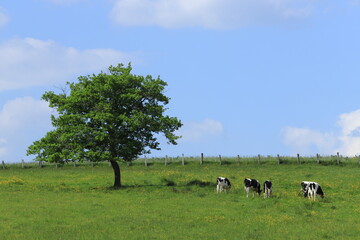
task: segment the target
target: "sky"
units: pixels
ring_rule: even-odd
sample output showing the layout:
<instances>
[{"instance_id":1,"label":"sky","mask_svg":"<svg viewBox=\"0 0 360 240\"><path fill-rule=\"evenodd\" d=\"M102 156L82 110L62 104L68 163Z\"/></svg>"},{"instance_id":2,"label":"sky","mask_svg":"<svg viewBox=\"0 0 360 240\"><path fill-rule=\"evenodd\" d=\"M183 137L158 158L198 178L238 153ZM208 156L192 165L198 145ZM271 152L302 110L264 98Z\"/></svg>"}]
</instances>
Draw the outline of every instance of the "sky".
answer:
<instances>
[{"instance_id":1,"label":"sky","mask_svg":"<svg viewBox=\"0 0 360 240\"><path fill-rule=\"evenodd\" d=\"M68 82L76 82L79 76L105 71L108 66L131 62L133 74L158 76L169 84L165 94L171 98L166 114L178 117L184 125L177 133L182 136L177 145L167 145L165 140L160 136L162 151L153 151L148 157L165 156L199 156L202 152L206 156L217 156L294 155L337 154L351 156L360 155L360 0L144 0L1 0L0 5L0 159L9 162L31 161L35 156L26 156L26 148L52 129L50 115L56 113L40 97L47 91L61 92Z\"/></svg>"}]
</instances>

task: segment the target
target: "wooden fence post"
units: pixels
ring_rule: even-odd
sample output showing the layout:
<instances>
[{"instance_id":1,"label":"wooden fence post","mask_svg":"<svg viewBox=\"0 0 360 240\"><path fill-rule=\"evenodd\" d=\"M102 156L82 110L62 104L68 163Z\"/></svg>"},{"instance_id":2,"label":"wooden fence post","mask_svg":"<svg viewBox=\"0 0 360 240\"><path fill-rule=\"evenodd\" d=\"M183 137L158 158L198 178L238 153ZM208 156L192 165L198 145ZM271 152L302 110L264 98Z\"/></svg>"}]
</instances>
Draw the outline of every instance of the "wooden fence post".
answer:
<instances>
[{"instance_id":1,"label":"wooden fence post","mask_svg":"<svg viewBox=\"0 0 360 240\"><path fill-rule=\"evenodd\" d=\"M200 165L204 164L203 163L204 155L205 154L201 153Z\"/></svg>"},{"instance_id":2,"label":"wooden fence post","mask_svg":"<svg viewBox=\"0 0 360 240\"><path fill-rule=\"evenodd\" d=\"M338 153L337 151L337 165L339 165L340 161L339 151Z\"/></svg>"},{"instance_id":3,"label":"wooden fence post","mask_svg":"<svg viewBox=\"0 0 360 240\"><path fill-rule=\"evenodd\" d=\"M182 165L184 166L185 165L184 158L184 152L182 155Z\"/></svg>"},{"instance_id":4,"label":"wooden fence post","mask_svg":"<svg viewBox=\"0 0 360 240\"><path fill-rule=\"evenodd\" d=\"M93 168L94 167L94 163L91 159L91 167Z\"/></svg>"},{"instance_id":5,"label":"wooden fence post","mask_svg":"<svg viewBox=\"0 0 360 240\"><path fill-rule=\"evenodd\" d=\"M280 156L281 155L277 154L278 161L278 165L280 165Z\"/></svg>"},{"instance_id":6,"label":"wooden fence post","mask_svg":"<svg viewBox=\"0 0 360 240\"><path fill-rule=\"evenodd\" d=\"M219 160L221 166L222 164L222 160L221 155L219 155Z\"/></svg>"},{"instance_id":7,"label":"wooden fence post","mask_svg":"<svg viewBox=\"0 0 360 240\"><path fill-rule=\"evenodd\" d=\"M240 163L240 155L237 155L238 163L239 165Z\"/></svg>"},{"instance_id":8,"label":"wooden fence post","mask_svg":"<svg viewBox=\"0 0 360 240\"><path fill-rule=\"evenodd\" d=\"M298 152L297 156L297 160L298 164L301 164L300 159L300 154Z\"/></svg>"},{"instance_id":9,"label":"wooden fence post","mask_svg":"<svg viewBox=\"0 0 360 240\"><path fill-rule=\"evenodd\" d=\"M76 168L76 161L74 159L73 164L74 162L74 168Z\"/></svg>"},{"instance_id":10,"label":"wooden fence post","mask_svg":"<svg viewBox=\"0 0 360 240\"><path fill-rule=\"evenodd\" d=\"M258 164L260 164L261 159L261 155L259 153L258 155Z\"/></svg>"},{"instance_id":11,"label":"wooden fence post","mask_svg":"<svg viewBox=\"0 0 360 240\"><path fill-rule=\"evenodd\" d=\"M3 160L2 161L2 168L5 169L5 164Z\"/></svg>"},{"instance_id":12,"label":"wooden fence post","mask_svg":"<svg viewBox=\"0 0 360 240\"><path fill-rule=\"evenodd\" d=\"M316 155L317 159L317 164L320 164L320 158L319 154Z\"/></svg>"},{"instance_id":13,"label":"wooden fence post","mask_svg":"<svg viewBox=\"0 0 360 240\"><path fill-rule=\"evenodd\" d=\"M167 166L167 164L168 156L166 154L165 159L165 166Z\"/></svg>"},{"instance_id":14,"label":"wooden fence post","mask_svg":"<svg viewBox=\"0 0 360 240\"><path fill-rule=\"evenodd\" d=\"M147 159L146 155L145 157L144 155L144 165L147 166L148 166Z\"/></svg>"},{"instance_id":15,"label":"wooden fence post","mask_svg":"<svg viewBox=\"0 0 360 240\"><path fill-rule=\"evenodd\" d=\"M22 158L22 169L26 168L25 167L24 164L24 160Z\"/></svg>"}]
</instances>

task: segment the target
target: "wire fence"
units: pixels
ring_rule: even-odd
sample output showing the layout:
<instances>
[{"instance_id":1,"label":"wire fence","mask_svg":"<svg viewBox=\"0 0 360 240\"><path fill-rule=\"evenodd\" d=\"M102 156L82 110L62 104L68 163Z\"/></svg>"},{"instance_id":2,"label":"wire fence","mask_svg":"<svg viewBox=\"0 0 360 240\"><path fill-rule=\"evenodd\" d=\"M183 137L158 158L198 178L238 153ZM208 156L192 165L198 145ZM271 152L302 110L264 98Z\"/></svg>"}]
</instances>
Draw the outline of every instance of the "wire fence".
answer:
<instances>
[{"instance_id":1,"label":"wire fence","mask_svg":"<svg viewBox=\"0 0 360 240\"><path fill-rule=\"evenodd\" d=\"M198 164L202 165L207 164L230 165L244 165L251 164L266 165L271 164L275 165L294 164L299 164L297 165L305 164L330 165L337 165L342 166L347 165L360 166L360 156L349 157L343 156L338 153L334 155L323 155L317 154L313 156L302 156L298 154L295 156L283 156L279 155L275 156L268 155L266 156L258 154L257 156L241 156L239 155L230 157L221 155L215 156L206 156L202 153L197 156L185 156L183 153L181 156L171 157L167 156L161 157L148 157L144 156L131 162L120 162L120 163L128 166L137 165L144 165L145 167L155 165L168 165L177 164L181 165ZM67 167L83 167L112 166L109 162L74 161L65 161L56 163L43 161L35 162L24 162L24 159L19 163L7 163L3 160L2 160L0 169L4 169L16 167L27 168L33 168L37 167L41 168L46 167L52 167L56 168Z\"/></svg>"}]
</instances>

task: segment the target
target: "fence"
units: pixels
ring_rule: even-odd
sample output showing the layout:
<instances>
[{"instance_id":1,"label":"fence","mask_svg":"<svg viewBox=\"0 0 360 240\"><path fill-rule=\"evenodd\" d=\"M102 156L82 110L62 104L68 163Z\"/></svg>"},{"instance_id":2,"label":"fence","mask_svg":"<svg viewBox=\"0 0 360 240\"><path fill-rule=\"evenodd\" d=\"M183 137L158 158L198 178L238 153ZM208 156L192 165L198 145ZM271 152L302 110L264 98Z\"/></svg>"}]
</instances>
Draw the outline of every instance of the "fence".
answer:
<instances>
[{"instance_id":1,"label":"fence","mask_svg":"<svg viewBox=\"0 0 360 240\"><path fill-rule=\"evenodd\" d=\"M338 153L335 155L329 155L321 156L319 153L314 156L301 156L299 153L295 156L280 156L278 153L275 157L270 155L264 156L259 154L256 156L242 156L238 155L235 157L225 157L221 155L205 157L206 156L202 153L197 157L188 157L184 158L184 155L171 158L167 156L163 158L159 157L150 159L145 157L137 160L133 162L140 163L144 161L145 166L149 166L149 164L160 164L162 163L166 165L173 164L180 164L184 165L188 163L192 163L197 162L201 165L206 164L217 164L221 165L232 164L260 164L258 165L267 164L275 164L279 165L284 164L312 164L310 163L321 165L334 165L355 164L360 166L360 156L350 157L346 157L342 156Z\"/></svg>"},{"instance_id":2,"label":"fence","mask_svg":"<svg viewBox=\"0 0 360 240\"><path fill-rule=\"evenodd\" d=\"M306 164L329 165L360 165L360 156L348 157L341 156L339 152L335 155L322 156L318 154L314 156L302 156L298 154L295 156L280 156L279 154L276 156L263 156L259 154L256 156L242 156L238 155L235 157L225 157L221 155L215 156L210 156L206 157L202 152L198 157L194 156L186 157L183 153L181 156L173 157L166 156L164 157L155 157L149 158L146 156L137 159L132 162L126 162L127 166L130 166L134 164L139 165L143 165L146 167L156 164L162 164L166 166L172 164L179 164L184 165L197 163L201 165L208 164L214 164L225 165L234 164L238 165L249 164L256 164L260 165L269 164L275 164L279 165L286 164L299 164L297 165ZM94 162L86 161L80 162L72 161L68 161L64 163L49 163L40 161L38 162L25 163L23 159L20 163L11 163L5 164L4 160L2 160L2 169L4 169L19 165L23 168L32 168L37 167L41 168L51 166L58 168L64 166L73 166L74 168L84 166L89 166L93 167L101 165L105 165L112 166L107 162Z\"/></svg>"}]
</instances>

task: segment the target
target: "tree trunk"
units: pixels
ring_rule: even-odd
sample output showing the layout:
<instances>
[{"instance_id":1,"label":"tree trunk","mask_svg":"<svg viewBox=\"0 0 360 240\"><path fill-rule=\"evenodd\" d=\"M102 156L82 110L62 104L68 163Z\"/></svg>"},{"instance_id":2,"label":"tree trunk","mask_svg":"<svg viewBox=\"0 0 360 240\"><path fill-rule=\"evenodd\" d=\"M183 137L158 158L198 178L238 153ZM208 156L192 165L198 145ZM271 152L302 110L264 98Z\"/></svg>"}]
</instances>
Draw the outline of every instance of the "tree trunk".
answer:
<instances>
[{"instance_id":1,"label":"tree trunk","mask_svg":"<svg viewBox=\"0 0 360 240\"><path fill-rule=\"evenodd\" d=\"M119 164L116 162L118 161L110 160L112 166L114 171L114 188L116 189L121 188L121 176Z\"/></svg>"}]
</instances>

